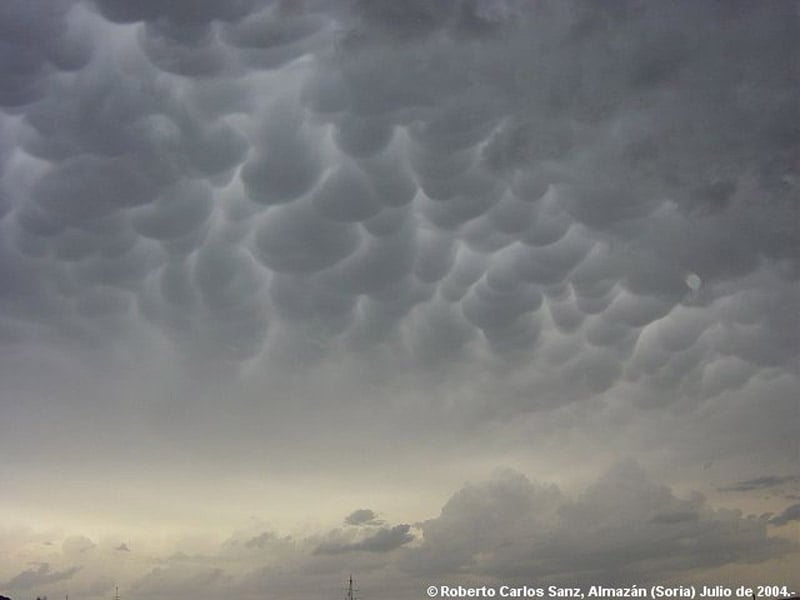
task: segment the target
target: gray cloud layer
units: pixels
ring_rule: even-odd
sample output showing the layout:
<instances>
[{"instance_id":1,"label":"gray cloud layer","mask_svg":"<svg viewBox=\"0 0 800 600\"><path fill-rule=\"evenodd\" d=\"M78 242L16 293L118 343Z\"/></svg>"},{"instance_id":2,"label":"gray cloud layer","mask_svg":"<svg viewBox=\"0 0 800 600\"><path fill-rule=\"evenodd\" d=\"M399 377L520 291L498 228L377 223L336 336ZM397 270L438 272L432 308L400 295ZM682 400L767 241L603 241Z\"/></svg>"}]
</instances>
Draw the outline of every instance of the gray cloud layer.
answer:
<instances>
[{"instance_id":1,"label":"gray cloud layer","mask_svg":"<svg viewBox=\"0 0 800 600\"><path fill-rule=\"evenodd\" d=\"M759 562L796 548L782 540L768 537L764 520L744 519L738 511L712 509L701 495L679 500L666 486L656 484L634 463L616 465L575 500L564 496L556 486L537 486L520 474L512 471L500 473L492 482L464 487L447 502L440 516L422 524L424 542L417 551L406 556L404 566L411 571L437 576L467 572L484 574L503 580L516 578L522 580L563 577L564 581L613 584L641 582L670 573L717 566L731 562Z\"/></svg>"},{"instance_id":2,"label":"gray cloud layer","mask_svg":"<svg viewBox=\"0 0 800 600\"><path fill-rule=\"evenodd\" d=\"M400 597L416 597L431 580L446 583L516 584L613 585L632 583L639 585L673 580L686 582L687 575L716 567L733 566L742 573L747 565L755 565L761 574L771 558L796 556L800 545L768 534L768 524L781 525L774 519L744 517L739 511L714 508L697 492L681 499L673 490L652 480L635 462L623 462L613 467L577 495L568 493L553 484L536 483L515 470L500 470L487 480L466 484L448 499L437 516L414 526L421 536L416 540L409 525L371 526L365 535L362 524L327 533L321 544L318 536L291 538L268 532L241 531L208 553L177 552L169 556L150 556L141 565L128 593L155 599L166 598L262 597L264 593L295 594L330 589L332 576L355 568L367 589L384 589L390 584ZM83 570L84 581L72 581L72 590L108 589L108 578L136 567L135 563L90 563L90 556L70 553L66 542L61 559L74 565L55 572L46 563L18 575L5 584L14 593L63 581ZM118 554L112 544L99 551ZM751 581L741 574L735 581ZM104 578L94 571L105 568Z\"/></svg>"},{"instance_id":3,"label":"gray cloud layer","mask_svg":"<svg viewBox=\"0 0 800 600\"><path fill-rule=\"evenodd\" d=\"M4 585L10 589L19 590L24 590L44 586L69 579L79 571L81 567L73 567L60 571L52 571L48 563L40 563L38 568L24 571L15 576L8 581Z\"/></svg>"}]
</instances>

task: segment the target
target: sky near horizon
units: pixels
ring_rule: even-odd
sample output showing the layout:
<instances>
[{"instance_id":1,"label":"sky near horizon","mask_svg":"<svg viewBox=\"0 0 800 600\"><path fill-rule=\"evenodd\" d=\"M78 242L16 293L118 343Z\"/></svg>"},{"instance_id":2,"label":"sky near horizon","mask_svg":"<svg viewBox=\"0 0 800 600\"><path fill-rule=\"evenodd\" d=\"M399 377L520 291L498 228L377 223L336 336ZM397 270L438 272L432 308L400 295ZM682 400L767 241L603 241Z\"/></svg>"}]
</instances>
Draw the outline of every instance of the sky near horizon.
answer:
<instances>
[{"instance_id":1,"label":"sky near horizon","mask_svg":"<svg viewBox=\"0 0 800 600\"><path fill-rule=\"evenodd\" d=\"M43 595L91 600L113 596L143 600L237 598L341 599L348 574L355 574L364 600L424 597L427 585L767 584L800 587L800 373L800 5L796 2L476 0L1 0L0 5L0 593L17 600Z\"/></svg>"}]
</instances>

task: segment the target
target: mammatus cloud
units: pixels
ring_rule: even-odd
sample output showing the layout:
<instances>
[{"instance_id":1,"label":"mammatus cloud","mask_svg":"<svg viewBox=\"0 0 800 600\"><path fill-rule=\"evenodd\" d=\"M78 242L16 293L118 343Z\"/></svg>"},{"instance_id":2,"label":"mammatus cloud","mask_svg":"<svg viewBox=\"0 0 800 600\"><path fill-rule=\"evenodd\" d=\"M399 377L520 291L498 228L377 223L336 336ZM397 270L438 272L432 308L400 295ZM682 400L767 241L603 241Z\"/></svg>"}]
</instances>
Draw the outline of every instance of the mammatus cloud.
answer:
<instances>
[{"instance_id":1,"label":"mammatus cloud","mask_svg":"<svg viewBox=\"0 0 800 600\"><path fill-rule=\"evenodd\" d=\"M10 0L0 3L0 447L5 511L81 521L196 523L230 532L237 514L265 513L277 522L327 510L312 530L290 537L261 522L215 548L148 549L148 540L120 530L110 543L89 530L42 550L33 540L2 575L12 592L68 582L88 595L108 592L110 575L129 573L130 591L149 598L282 594L299 580L317 586L353 561L416 598L407 577L582 577L618 581L763 561L795 551L785 539L796 508L759 504L756 520L673 491L698 484L733 501L795 491L796 451L800 217L800 108L797 71L800 25L794 3L473 0L271 1ZM558 482L541 486L512 471L458 491L437 517L424 520L453 487L500 463ZM634 456L672 487L656 484L631 465L616 468L578 498L566 493L619 456Z\"/></svg>"},{"instance_id":2,"label":"mammatus cloud","mask_svg":"<svg viewBox=\"0 0 800 600\"><path fill-rule=\"evenodd\" d=\"M9 2L3 6L4 40L22 67L5 66L0 118L0 344L20 364L8 362L7 387L86 429L85 411L113 426L124 410L105 411L111 389L132 389L131 417L157 447L190 448L197 432L239 417L253 428L249 439L231 424L245 446L267 443L254 423L284 423L306 397L310 414L345 413L365 397L364 381L379 382L390 398L373 401L373 421L389 429L398 417L424 437L443 419L467 427L585 404L620 424L606 409L701 411L735 428L754 421L755 400L731 409L730 396L762 398L755 440L765 431L789 426L786 389L796 385L798 274L796 88L793 76L797 20L786 4L622 3L616 8L559 2L345 3L279 3L254 0L221 7L203 2L194 9L122 2L67 2L50 11L46 2ZM255 393L219 389L229 408L180 383L197 378L241 384ZM702 462L729 454L721 436L698 435L688 444ZM787 459L782 440L755 441L771 461ZM345 390L332 402L319 400L333 371ZM299 372L314 390L275 391ZM46 427L31 408L19 412L33 429ZM398 410L395 391L424 398ZM8 434L10 449L20 446L18 426ZM120 372L138 383L119 387ZM55 401L67 387L75 400Z\"/></svg>"},{"instance_id":3,"label":"mammatus cloud","mask_svg":"<svg viewBox=\"0 0 800 600\"><path fill-rule=\"evenodd\" d=\"M44 3L10 3L3 9L8 47L27 56L26 69L7 73L4 126L15 141L3 155L4 212L2 253L4 336L10 339L134 343L119 329L146 321L189 352L241 361L275 348L368 348L381 343L438 360L483 347L495 352L549 348L559 339L584 344L570 368L596 373L589 388L602 391L619 381L701 380L704 395L743 385L750 372L787 365L799 347L783 316L796 300L796 160L795 106L790 66L797 45L790 5L718 6L710 3L592 6L569 3L476 2L403 3L310 4L303 9L259 1L181 8L98 1L64 3L58 11L43 10ZM743 361L734 377L725 362ZM742 56L728 61L731 47Z\"/></svg>"}]
</instances>

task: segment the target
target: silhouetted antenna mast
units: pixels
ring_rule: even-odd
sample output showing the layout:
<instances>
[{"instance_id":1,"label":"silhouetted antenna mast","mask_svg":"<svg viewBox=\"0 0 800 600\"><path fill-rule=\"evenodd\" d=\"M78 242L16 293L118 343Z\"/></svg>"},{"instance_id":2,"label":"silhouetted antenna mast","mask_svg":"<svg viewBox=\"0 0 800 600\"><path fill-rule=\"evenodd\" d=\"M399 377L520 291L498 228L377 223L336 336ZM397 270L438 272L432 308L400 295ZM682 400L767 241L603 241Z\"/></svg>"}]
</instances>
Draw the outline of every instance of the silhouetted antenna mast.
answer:
<instances>
[{"instance_id":1,"label":"silhouetted antenna mast","mask_svg":"<svg viewBox=\"0 0 800 600\"><path fill-rule=\"evenodd\" d=\"M356 594L358 590L354 587L353 578L350 574L346 598L346 600L361 600Z\"/></svg>"}]
</instances>

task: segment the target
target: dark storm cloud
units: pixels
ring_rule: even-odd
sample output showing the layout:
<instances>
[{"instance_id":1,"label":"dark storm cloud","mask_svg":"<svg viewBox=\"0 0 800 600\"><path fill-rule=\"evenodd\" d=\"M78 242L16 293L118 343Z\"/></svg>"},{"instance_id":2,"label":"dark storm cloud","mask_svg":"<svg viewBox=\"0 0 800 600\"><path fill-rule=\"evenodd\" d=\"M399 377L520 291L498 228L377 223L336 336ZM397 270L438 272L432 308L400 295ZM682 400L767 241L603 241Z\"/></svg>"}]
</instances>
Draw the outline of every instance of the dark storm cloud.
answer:
<instances>
[{"instance_id":1,"label":"dark storm cloud","mask_svg":"<svg viewBox=\"0 0 800 600\"><path fill-rule=\"evenodd\" d=\"M244 545L248 548L262 548L269 542L275 538L275 534L271 532L265 532L246 541Z\"/></svg>"},{"instance_id":2,"label":"dark storm cloud","mask_svg":"<svg viewBox=\"0 0 800 600\"><path fill-rule=\"evenodd\" d=\"M794 483L800 482L800 478L796 476L778 476L770 475L748 480L740 481L728 486L721 487L719 491L732 492L737 492L757 490L766 490Z\"/></svg>"},{"instance_id":3,"label":"dark storm cloud","mask_svg":"<svg viewBox=\"0 0 800 600\"><path fill-rule=\"evenodd\" d=\"M698 520L699 514L693 511L686 511L684 512L664 513L656 515L651 519L651 522L656 523L670 524Z\"/></svg>"},{"instance_id":4,"label":"dark storm cloud","mask_svg":"<svg viewBox=\"0 0 800 600\"><path fill-rule=\"evenodd\" d=\"M383 523L371 509L358 509L346 517L344 521L348 525L354 525L358 526L365 525L379 525Z\"/></svg>"},{"instance_id":5,"label":"dark storm cloud","mask_svg":"<svg viewBox=\"0 0 800 600\"><path fill-rule=\"evenodd\" d=\"M410 531L410 524L400 524L392 527L383 527L355 542L326 541L321 544L314 549L313 553L320 555L333 555L352 552L358 552L381 553L390 552L413 541L415 537ZM339 534L334 533L334 538Z\"/></svg>"},{"instance_id":6,"label":"dark storm cloud","mask_svg":"<svg viewBox=\"0 0 800 600\"><path fill-rule=\"evenodd\" d=\"M12 590L26 590L38 586L42 586L70 579L82 568L76 566L59 571L53 571L48 563L40 563L37 569L30 569L22 572L13 577L3 585Z\"/></svg>"},{"instance_id":7,"label":"dark storm cloud","mask_svg":"<svg viewBox=\"0 0 800 600\"><path fill-rule=\"evenodd\" d=\"M774 517L769 520L770 525L782 526L787 524L792 521L800 521L800 504L795 504L786 508L781 514Z\"/></svg>"}]
</instances>

